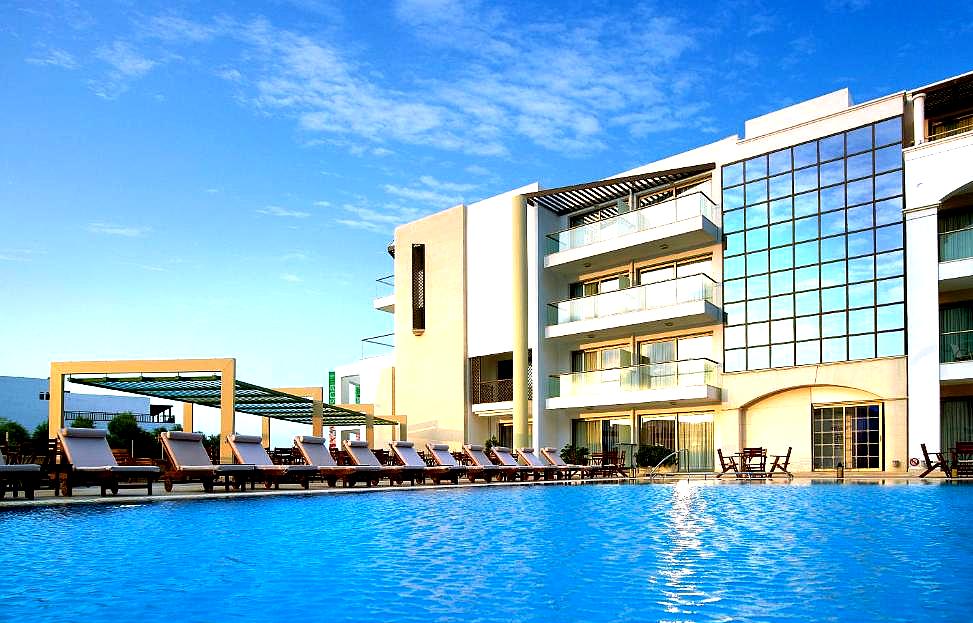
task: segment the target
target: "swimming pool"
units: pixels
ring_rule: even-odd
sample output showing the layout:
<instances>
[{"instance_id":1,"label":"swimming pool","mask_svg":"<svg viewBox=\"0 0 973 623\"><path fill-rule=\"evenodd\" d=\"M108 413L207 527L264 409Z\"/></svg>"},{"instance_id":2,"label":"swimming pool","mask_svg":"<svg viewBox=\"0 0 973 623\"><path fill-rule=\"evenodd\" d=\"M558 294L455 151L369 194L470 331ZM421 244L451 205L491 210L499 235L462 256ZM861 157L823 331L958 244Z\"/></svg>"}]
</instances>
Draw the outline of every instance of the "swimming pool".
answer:
<instances>
[{"instance_id":1,"label":"swimming pool","mask_svg":"<svg viewBox=\"0 0 973 623\"><path fill-rule=\"evenodd\" d=\"M948 621L969 621L973 610L973 487L941 484L747 485L682 483L670 485L527 486L152 503L147 505L55 508L0 512L0 621L278 621L542 621L914 621L928 617Z\"/></svg>"}]
</instances>

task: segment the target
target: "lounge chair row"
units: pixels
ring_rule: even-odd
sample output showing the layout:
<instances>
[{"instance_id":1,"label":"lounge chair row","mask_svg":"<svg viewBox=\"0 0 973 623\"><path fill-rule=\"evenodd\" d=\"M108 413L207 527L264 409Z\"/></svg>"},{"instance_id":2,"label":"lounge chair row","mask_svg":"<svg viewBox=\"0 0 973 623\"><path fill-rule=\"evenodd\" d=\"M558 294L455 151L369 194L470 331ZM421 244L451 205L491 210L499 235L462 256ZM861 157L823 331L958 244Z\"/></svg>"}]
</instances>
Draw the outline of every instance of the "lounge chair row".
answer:
<instances>
[{"instance_id":1,"label":"lounge chair row","mask_svg":"<svg viewBox=\"0 0 973 623\"><path fill-rule=\"evenodd\" d=\"M161 480L166 491L171 491L176 483L201 483L205 491L210 492L217 487L240 489L260 483L269 488L289 483L308 488L311 480L322 480L335 487L340 480L346 487L361 483L372 486L385 479L391 484L424 482L429 479L436 484L445 482L458 483L463 476L471 481L563 479L596 475L600 467L565 464L555 448L542 448L539 455L531 448L520 449L515 454L507 447L493 447L496 463L489 458L483 445L467 444L462 449L469 465L461 464L450 452L447 444L426 444L432 466L417 451L412 441L395 441L389 446L399 465L383 465L364 441L350 440L343 442L350 465L337 465L324 437L296 436L294 445L305 464L291 465L274 464L258 436L232 434L227 439L235 460L235 464L212 464L203 444L203 434L174 431L163 432L160 436L166 462L165 470L153 465L119 465L108 445L106 430L65 428L57 434L61 458L54 471L58 493L70 496L76 486L99 485L103 496L110 490L114 495L122 488L144 487L150 496L154 483ZM21 490L31 500L42 476L40 465L7 465L0 454L0 498L10 487L15 495Z\"/></svg>"}]
</instances>

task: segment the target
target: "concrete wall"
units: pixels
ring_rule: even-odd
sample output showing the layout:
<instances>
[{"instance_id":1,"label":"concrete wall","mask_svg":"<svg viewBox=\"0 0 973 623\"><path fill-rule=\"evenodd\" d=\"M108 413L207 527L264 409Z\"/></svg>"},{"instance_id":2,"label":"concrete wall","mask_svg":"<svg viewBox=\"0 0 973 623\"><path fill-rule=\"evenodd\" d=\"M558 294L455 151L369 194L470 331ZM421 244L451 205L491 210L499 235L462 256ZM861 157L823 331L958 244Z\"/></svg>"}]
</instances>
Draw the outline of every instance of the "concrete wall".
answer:
<instances>
[{"instance_id":1,"label":"concrete wall","mask_svg":"<svg viewBox=\"0 0 973 623\"><path fill-rule=\"evenodd\" d=\"M921 457L920 443L926 443L930 449L939 448L940 428L939 319L939 285L936 276L939 272L939 243L937 223L938 207L943 197L973 180L970 164L973 160L973 135L963 134L954 137L921 144L904 150L906 195L905 199L908 339L909 369L909 456Z\"/></svg>"},{"instance_id":2,"label":"concrete wall","mask_svg":"<svg viewBox=\"0 0 973 623\"><path fill-rule=\"evenodd\" d=\"M396 256L395 342L396 346L395 397L396 413L408 417L408 437L420 447L429 441L446 441L455 447L463 443L467 414L468 378L466 354L466 277L465 256L466 234L466 207L461 205L396 228L395 236ZM412 325L412 244L425 244L425 277L426 329L420 334L413 333Z\"/></svg>"},{"instance_id":3,"label":"concrete wall","mask_svg":"<svg viewBox=\"0 0 973 623\"><path fill-rule=\"evenodd\" d=\"M891 471L905 471L910 457L907 438L906 357L890 358L730 374L724 376L724 402L721 406L723 411L716 419L716 443L726 451L749 446L768 447L772 454L783 454L789 446L793 447L792 462L795 471L808 471L811 467L811 405L865 402L881 402L884 412L884 428L883 443L885 469ZM899 461L899 468L893 467L893 461ZM735 431L739 431L737 439L732 438Z\"/></svg>"}]
</instances>

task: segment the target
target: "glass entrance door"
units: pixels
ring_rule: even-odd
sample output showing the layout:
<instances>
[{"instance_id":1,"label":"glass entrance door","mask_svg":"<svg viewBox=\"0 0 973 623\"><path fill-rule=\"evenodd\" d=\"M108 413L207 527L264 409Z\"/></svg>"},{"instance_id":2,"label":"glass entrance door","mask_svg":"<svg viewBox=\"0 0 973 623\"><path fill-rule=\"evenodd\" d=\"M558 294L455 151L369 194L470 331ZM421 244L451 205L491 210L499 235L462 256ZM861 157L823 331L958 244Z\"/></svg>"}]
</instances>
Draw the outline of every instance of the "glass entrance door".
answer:
<instances>
[{"instance_id":1,"label":"glass entrance door","mask_svg":"<svg viewBox=\"0 0 973 623\"><path fill-rule=\"evenodd\" d=\"M835 469L840 462L846 469L882 469L882 421L880 405L877 404L813 407L812 424L812 465L814 469Z\"/></svg>"}]
</instances>

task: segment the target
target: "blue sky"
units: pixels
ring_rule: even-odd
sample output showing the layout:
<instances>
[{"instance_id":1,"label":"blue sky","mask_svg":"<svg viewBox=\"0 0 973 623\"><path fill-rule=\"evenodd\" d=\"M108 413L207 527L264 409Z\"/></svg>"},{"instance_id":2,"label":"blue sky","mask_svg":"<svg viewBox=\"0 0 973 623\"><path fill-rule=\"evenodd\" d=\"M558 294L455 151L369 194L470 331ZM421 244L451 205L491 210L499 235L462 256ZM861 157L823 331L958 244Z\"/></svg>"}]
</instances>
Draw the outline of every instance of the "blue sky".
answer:
<instances>
[{"instance_id":1,"label":"blue sky","mask_svg":"<svg viewBox=\"0 0 973 623\"><path fill-rule=\"evenodd\" d=\"M452 3L429 0L366 2L0 2L0 288L0 374L46 376L51 359L235 356L243 379L275 385L324 384L328 368L360 356L360 337L391 331L391 315L371 310L376 278L392 270L385 248L396 225L464 201L469 202L536 180L549 187L595 179L739 132L746 119L847 85L858 102L971 70L971 6L931 1L928 16L948 8L949 19L910 20L915 3L844 1L813 3L730 2L656 3L597 2Z\"/></svg>"}]
</instances>

